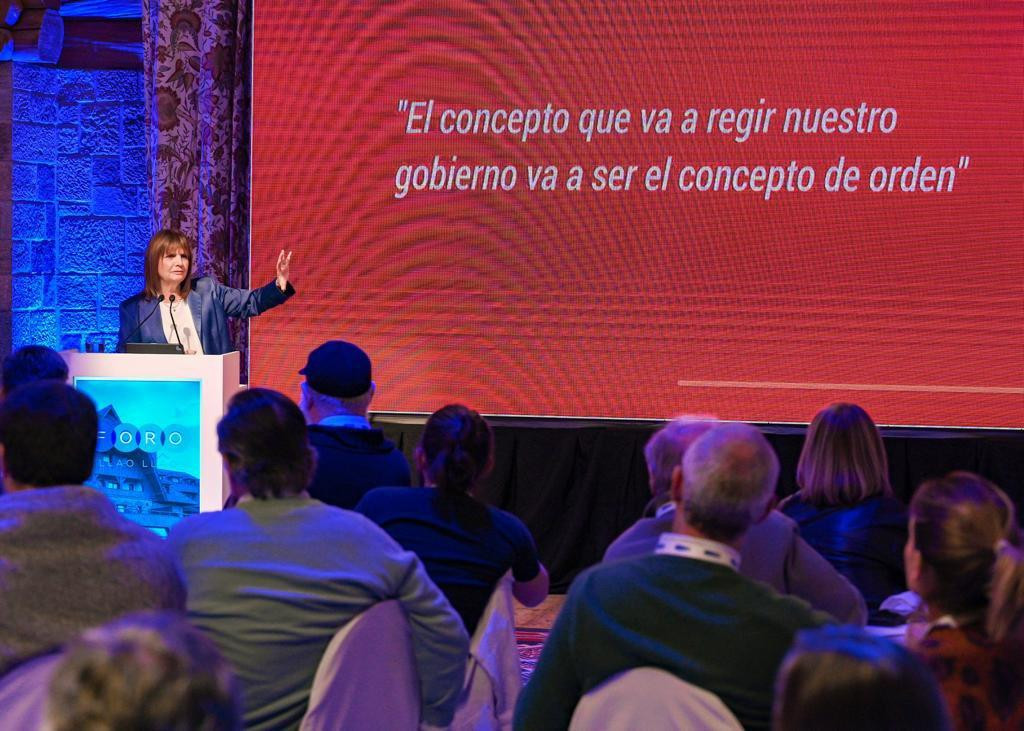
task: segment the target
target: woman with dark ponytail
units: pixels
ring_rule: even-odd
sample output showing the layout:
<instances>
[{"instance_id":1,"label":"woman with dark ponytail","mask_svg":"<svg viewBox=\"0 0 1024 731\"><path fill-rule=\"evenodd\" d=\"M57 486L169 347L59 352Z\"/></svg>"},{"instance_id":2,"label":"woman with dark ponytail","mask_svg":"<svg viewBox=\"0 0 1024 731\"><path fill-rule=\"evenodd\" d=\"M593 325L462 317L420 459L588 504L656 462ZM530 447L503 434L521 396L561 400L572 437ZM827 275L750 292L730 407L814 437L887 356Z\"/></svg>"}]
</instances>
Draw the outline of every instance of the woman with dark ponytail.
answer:
<instances>
[{"instance_id":1,"label":"woman with dark ponytail","mask_svg":"<svg viewBox=\"0 0 1024 731\"><path fill-rule=\"evenodd\" d=\"M954 472L943 478L925 482L916 492L910 506L909 536L904 555L909 586L925 600L929 623L923 637L912 645L937 675L957 729L1024 729L1024 555L1021 550L1021 533L1013 504L1004 492L985 479L968 472Z\"/></svg>"},{"instance_id":2,"label":"woman with dark ponytail","mask_svg":"<svg viewBox=\"0 0 1024 731\"><path fill-rule=\"evenodd\" d=\"M480 414L462 405L447 405L429 417L414 457L424 489L384 487L369 491L355 508L386 530L404 548L417 554L431 577L462 618L468 632L472 635L497 582L509 570L513 571L513 595L526 606L535 606L548 595L548 574L539 560L530 530L515 516L481 502L472 494L493 466L493 434L490 426Z\"/></svg>"}]
</instances>

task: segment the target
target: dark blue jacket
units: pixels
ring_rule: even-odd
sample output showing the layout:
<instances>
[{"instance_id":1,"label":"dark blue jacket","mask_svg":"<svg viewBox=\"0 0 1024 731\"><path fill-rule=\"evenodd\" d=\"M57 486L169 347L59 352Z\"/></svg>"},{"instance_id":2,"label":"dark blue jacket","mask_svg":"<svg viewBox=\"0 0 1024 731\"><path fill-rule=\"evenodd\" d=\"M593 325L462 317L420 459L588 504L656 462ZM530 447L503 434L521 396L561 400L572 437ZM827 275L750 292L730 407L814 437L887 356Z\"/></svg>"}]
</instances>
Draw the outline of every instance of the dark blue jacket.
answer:
<instances>
[{"instance_id":1,"label":"dark blue jacket","mask_svg":"<svg viewBox=\"0 0 1024 731\"><path fill-rule=\"evenodd\" d=\"M798 523L801 537L861 591L868 608L870 624L882 624L888 620L878 607L885 598L906 590L903 560L903 549L907 539L907 510L897 498L876 495L852 506L816 506L802 500L798 494L788 498L778 509Z\"/></svg>"},{"instance_id":2,"label":"dark blue jacket","mask_svg":"<svg viewBox=\"0 0 1024 731\"><path fill-rule=\"evenodd\" d=\"M223 354L234 350L229 334L227 317L250 318L284 302L296 292L289 282L286 292L281 292L274 282L255 290L237 289L220 284L211 277L200 277L192 281L192 295L188 300L190 309L204 353L210 355ZM124 353L126 340L131 336L131 342L150 343L167 343L159 312L146 319L159 304L140 293L123 301L120 306L120 320L117 350Z\"/></svg>"},{"instance_id":3,"label":"dark blue jacket","mask_svg":"<svg viewBox=\"0 0 1024 731\"><path fill-rule=\"evenodd\" d=\"M311 496L325 503L346 509L353 509L367 491L383 486L410 486L410 470L406 458L393 442L386 438L380 429L363 429L317 424L308 427L309 439L318 456L316 471L308 490Z\"/></svg>"}]
</instances>

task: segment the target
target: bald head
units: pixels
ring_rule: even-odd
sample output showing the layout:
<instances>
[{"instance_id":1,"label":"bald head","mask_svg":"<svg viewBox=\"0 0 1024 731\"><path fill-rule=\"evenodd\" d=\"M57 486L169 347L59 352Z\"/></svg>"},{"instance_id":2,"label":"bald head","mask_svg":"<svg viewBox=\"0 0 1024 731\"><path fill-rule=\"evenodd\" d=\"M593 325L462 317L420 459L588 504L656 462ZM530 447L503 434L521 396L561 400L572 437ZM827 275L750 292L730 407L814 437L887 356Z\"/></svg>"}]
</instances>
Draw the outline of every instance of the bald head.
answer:
<instances>
[{"instance_id":1,"label":"bald head","mask_svg":"<svg viewBox=\"0 0 1024 731\"><path fill-rule=\"evenodd\" d=\"M779 464L775 453L759 430L745 424L718 424L709 429L690 446L683 458L682 514L687 524L712 539L727 542L737 540L764 514L773 495L779 472Z\"/></svg>"}]
</instances>

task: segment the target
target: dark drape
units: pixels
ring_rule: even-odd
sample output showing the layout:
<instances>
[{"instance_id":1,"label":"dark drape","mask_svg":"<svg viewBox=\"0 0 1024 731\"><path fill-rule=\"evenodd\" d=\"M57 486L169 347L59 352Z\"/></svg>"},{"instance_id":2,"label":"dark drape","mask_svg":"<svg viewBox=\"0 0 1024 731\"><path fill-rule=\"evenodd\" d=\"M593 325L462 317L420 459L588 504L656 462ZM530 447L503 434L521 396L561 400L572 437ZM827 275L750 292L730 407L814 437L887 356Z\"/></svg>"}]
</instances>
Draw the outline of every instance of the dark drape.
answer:
<instances>
[{"instance_id":1,"label":"dark drape","mask_svg":"<svg viewBox=\"0 0 1024 731\"><path fill-rule=\"evenodd\" d=\"M612 423L591 425L565 421L493 420L496 438L495 470L478 493L486 502L518 515L528 525L538 545L541 557L551 574L553 591L564 592L577 573L600 560L607 545L640 516L650 497L642 448L658 425L647 423ZM1019 511L1024 510L1024 432L942 431L883 429L893 490L905 502L922 481L958 469L972 470L994 481L1014 499ZM763 427L767 437L779 456L781 467L779 497L795 492L794 473L804 437L803 427ZM411 457L422 430L421 420L378 417L374 422Z\"/></svg>"}]
</instances>

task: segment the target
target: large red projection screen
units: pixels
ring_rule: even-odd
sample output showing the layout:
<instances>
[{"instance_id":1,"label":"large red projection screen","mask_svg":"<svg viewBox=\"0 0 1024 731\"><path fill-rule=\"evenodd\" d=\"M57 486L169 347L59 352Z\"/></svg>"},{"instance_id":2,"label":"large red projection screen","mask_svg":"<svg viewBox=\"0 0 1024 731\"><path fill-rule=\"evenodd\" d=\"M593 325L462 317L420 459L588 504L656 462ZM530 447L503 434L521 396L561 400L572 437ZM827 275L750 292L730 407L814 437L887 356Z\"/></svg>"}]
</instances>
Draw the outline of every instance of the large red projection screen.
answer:
<instances>
[{"instance_id":1,"label":"large red projection screen","mask_svg":"<svg viewBox=\"0 0 1024 731\"><path fill-rule=\"evenodd\" d=\"M753 421L805 422L826 402L849 399L865 405L881 424L1019 427L1024 423L1024 25L1018 2L566 2L312 2L256 0L254 50L252 229L253 282L270 280L277 250L292 249L298 298L252 323L251 382L294 393L306 352L326 338L352 339L372 354L380 410L427 412L456 399L491 414L658 418L691 411Z\"/></svg>"}]
</instances>

